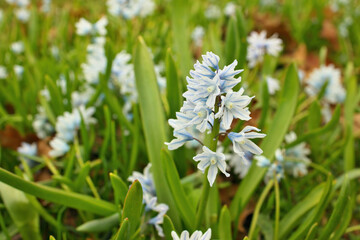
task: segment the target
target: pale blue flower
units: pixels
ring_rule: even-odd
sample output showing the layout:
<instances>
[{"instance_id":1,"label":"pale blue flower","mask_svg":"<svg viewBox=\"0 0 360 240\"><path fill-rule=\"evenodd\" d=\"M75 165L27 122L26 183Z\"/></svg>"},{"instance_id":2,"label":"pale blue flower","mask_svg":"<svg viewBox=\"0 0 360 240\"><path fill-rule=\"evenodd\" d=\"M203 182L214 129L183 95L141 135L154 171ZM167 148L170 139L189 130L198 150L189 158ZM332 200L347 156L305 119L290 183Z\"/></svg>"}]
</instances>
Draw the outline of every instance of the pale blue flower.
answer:
<instances>
[{"instance_id":1,"label":"pale blue flower","mask_svg":"<svg viewBox=\"0 0 360 240\"><path fill-rule=\"evenodd\" d=\"M307 80L308 85L305 90L309 96L314 96L320 92L320 91L326 82L327 84L324 95L324 99L328 102L332 104L341 103L345 100L346 95L346 91L342 85L341 80L341 75L340 70L331 65L326 66L322 65L320 68L316 69L312 72Z\"/></svg>"},{"instance_id":2,"label":"pale blue flower","mask_svg":"<svg viewBox=\"0 0 360 240\"><path fill-rule=\"evenodd\" d=\"M0 65L0 79L6 79L8 75L7 72L7 71L5 67Z\"/></svg>"},{"instance_id":3,"label":"pale blue flower","mask_svg":"<svg viewBox=\"0 0 360 240\"><path fill-rule=\"evenodd\" d=\"M106 27L108 23L108 21L106 17L104 16L105 17L101 17L97 22L93 24L86 20L87 19L81 18L75 25L76 29L76 33L80 36L90 35L94 35L98 34L102 36L106 35L107 32Z\"/></svg>"},{"instance_id":4,"label":"pale blue flower","mask_svg":"<svg viewBox=\"0 0 360 240\"><path fill-rule=\"evenodd\" d=\"M207 176L210 186L212 186L216 178L217 173L219 168L219 170L227 177L231 176L230 175L230 174L226 172L226 167L225 156L223 153L215 152L211 151L210 149L205 146L203 146L202 151L203 149L203 153L196 155L193 159L197 162L199 162L198 167L198 169L202 171L204 174L205 170L205 169L209 167L208 176Z\"/></svg>"},{"instance_id":5,"label":"pale blue flower","mask_svg":"<svg viewBox=\"0 0 360 240\"><path fill-rule=\"evenodd\" d=\"M12 43L10 47L11 51L16 54L20 54L24 52L24 43L22 41L18 41L13 43Z\"/></svg>"},{"instance_id":6,"label":"pale blue flower","mask_svg":"<svg viewBox=\"0 0 360 240\"><path fill-rule=\"evenodd\" d=\"M270 95L274 95L279 89L280 91L280 85L279 80L268 76L266 78L268 89L268 91Z\"/></svg>"},{"instance_id":7,"label":"pale blue flower","mask_svg":"<svg viewBox=\"0 0 360 240\"><path fill-rule=\"evenodd\" d=\"M282 40L275 35L273 35L269 38L266 37L266 31L263 31L259 33L253 31L247 39L248 43L247 54L247 59L249 62L249 67L253 67L257 64L263 61L264 54L268 54L277 57L283 48L282 44Z\"/></svg>"},{"instance_id":8,"label":"pale blue flower","mask_svg":"<svg viewBox=\"0 0 360 240\"><path fill-rule=\"evenodd\" d=\"M14 72L18 78L22 77L22 76L24 72L24 67L20 65L14 65Z\"/></svg>"},{"instance_id":9,"label":"pale blue flower","mask_svg":"<svg viewBox=\"0 0 360 240\"><path fill-rule=\"evenodd\" d=\"M46 114L45 109L41 106L37 106L38 112L35 116L35 118L32 124L33 127L36 134L38 138L43 139L44 139L49 136L54 132L54 128L51 124Z\"/></svg>"},{"instance_id":10,"label":"pale blue flower","mask_svg":"<svg viewBox=\"0 0 360 240\"><path fill-rule=\"evenodd\" d=\"M203 235L202 232L198 230L196 231L190 236L189 232L187 231L186 230L181 233L180 237L177 235L175 231L173 231L172 230L171 235L173 239L174 240L210 240L211 236L211 229L209 228Z\"/></svg>"},{"instance_id":11,"label":"pale blue flower","mask_svg":"<svg viewBox=\"0 0 360 240\"><path fill-rule=\"evenodd\" d=\"M50 141L50 145L52 149L51 151L50 149L49 155L54 158L59 157L63 155L69 151L70 149L69 145L63 139L55 137L54 139Z\"/></svg>"},{"instance_id":12,"label":"pale blue flower","mask_svg":"<svg viewBox=\"0 0 360 240\"><path fill-rule=\"evenodd\" d=\"M30 144L26 142L22 142L20 147L17 148L17 151L21 154L31 156L36 156L37 154L37 147L36 143L34 143Z\"/></svg>"},{"instance_id":13,"label":"pale blue flower","mask_svg":"<svg viewBox=\"0 0 360 240\"><path fill-rule=\"evenodd\" d=\"M110 14L117 16L121 16L126 19L131 19L137 16L144 18L145 17L152 14L155 8L155 4L153 0L108 0L107 3L108 10Z\"/></svg>"},{"instance_id":14,"label":"pale blue flower","mask_svg":"<svg viewBox=\"0 0 360 240\"><path fill-rule=\"evenodd\" d=\"M218 6L214 5L210 5L205 11L205 16L206 18L211 20L215 20L221 17L221 10Z\"/></svg>"},{"instance_id":15,"label":"pale blue flower","mask_svg":"<svg viewBox=\"0 0 360 240\"><path fill-rule=\"evenodd\" d=\"M150 163L145 167L143 175L141 172L134 171L131 176L128 177L128 181L135 182L133 181L138 180L140 183L142 187L145 196L145 194L147 194L152 196L156 196L156 192L155 185L153 180L153 176L150 170L151 168L151 163Z\"/></svg>"},{"instance_id":16,"label":"pale blue flower","mask_svg":"<svg viewBox=\"0 0 360 240\"><path fill-rule=\"evenodd\" d=\"M203 42L203 38L205 34L205 31L203 27L201 26L196 26L191 35L191 37L196 47L201 47Z\"/></svg>"},{"instance_id":17,"label":"pale blue flower","mask_svg":"<svg viewBox=\"0 0 360 240\"><path fill-rule=\"evenodd\" d=\"M29 20L30 16L30 11L28 9L24 8L20 8L15 10L15 14L18 20L24 23L25 23Z\"/></svg>"},{"instance_id":18,"label":"pale blue flower","mask_svg":"<svg viewBox=\"0 0 360 240\"><path fill-rule=\"evenodd\" d=\"M246 126L241 132L237 133L232 132L228 134L229 139L231 140L233 144L234 150L236 153L241 154L248 151L256 155L261 155L263 151L256 144L249 140L249 139L258 138L263 138L267 135L266 134L256 133L262 130L255 127L250 126ZM257 132L252 132L255 131Z\"/></svg>"},{"instance_id":19,"label":"pale blue flower","mask_svg":"<svg viewBox=\"0 0 360 240\"><path fill-rule=\"evenodd\" d=\"M223 123L226 130L230 128L232 121L236 118L247 121L251 119L250 115L250 111L248 110L247 106L250 102L252 98L243 95L245 89L241 88L238 92L234 92L231 90L225 95L227 96L221 96L221 106L218 112L215 116L217 118L221 118Z\"/></svg>"}]
</instances>

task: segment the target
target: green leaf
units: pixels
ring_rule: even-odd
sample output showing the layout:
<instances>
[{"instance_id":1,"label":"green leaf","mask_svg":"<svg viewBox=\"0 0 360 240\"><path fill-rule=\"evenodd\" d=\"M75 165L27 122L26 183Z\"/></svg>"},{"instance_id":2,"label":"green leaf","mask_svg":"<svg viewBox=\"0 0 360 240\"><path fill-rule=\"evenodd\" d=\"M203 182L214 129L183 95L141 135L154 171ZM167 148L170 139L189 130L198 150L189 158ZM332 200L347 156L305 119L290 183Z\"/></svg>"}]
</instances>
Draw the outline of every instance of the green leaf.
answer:
<instances>
[{"instance_id":1,"label":"green leaf","mask_svg":"<svg viewBox=\"0 0 360 240\"><path fill-rule=\"evenodd\" d=\"M238 26L237 25L237 21L235 17L231 17L228 23L227 28L225 46L225 54L226 64L231 64L236 58L238 50L238 44L239 42L237 30Z\"/></svg>"},{"instance_id":2,"label":"green leaf","mask_svg":"<svg viewBox=\"0 0 360 240\"><path fill-rule=\"evenodd\" d=\"M93 233L98 232L102 232L107 231L111 229L118 224L119 224L119 215L120 214L116 213L112 215L104 218L96 219L86 222L76 228L76 231L81 232Z\"/></svg>"},{"instance_id":3,"label":"green leaf","mask_svg":"<svg viewBox=\"0 0 360 240\"><path fill-rule=\"evenodd\" d=\"M219 223L219 234L220 240L230 240L232 239L231 234L231 218L230 213L226 205L224 205L221 211Z\"/></svg>"},{"instance_id":4,"label":"green leaf","mask_svg":"<svg viewBox=\"0 0 360 240\"><path fill-rule=\"evenodd\" d=\"M188 22L188 15L190 8L190 4L189 0L174 0L170 2L171 14L171 24L173 31L174 53L175 51L177 61L180 67L181 72L181 76L186 76L192 64L192 60L191 55L189 44L190 43L189 39Z\"/></svg>"},{"instance_id":5,"label":"green leaf","mask_svg":"<svg viewBox=\"0 0 360 240\"><path fill-rule=\"evenodd\" d=\"M28 194L33 195L39 198L63 205L77 209L83 210L105 216L112 214L117 210L115 205L106 201L97 199L89 196L57 189L57 188L50 187L27 181L1 168L0 169L0 181L9 185Z\"/></svg>"},{"instance_id":6,"label":"green leaf","mask_svg":"<svg viewBox=\"0 0 360 240\"><path fill-rule=\"evenodd\" d=\"M125 240L130 239L130 230L129 219L127 218L125 218L122 222L121 226L118 231L114 238L114 240Z\"/></svg>"},{"instance_id":7,"label":"green leaf","mask_svg":"<svg viewBox=\"0 0 360 240\"><path fill-rule=\"evenodd\" d=\"M122 220L122 224L124 224L125 219L128 219L129 223L129 236L132 236L136 231L139 226L141 218L143 197L143 191L140 182L136 179L131 186L125 198L123 210L121 218Z\"/></svg>"},{"instance_id":8,"label":"green leaf","mask_svg":"<svg viewBox=\"0 0 360 240\"><path fill-rule=\"evenodd\" d=\"M76 190L78 190L82 187L85 182L87 176L89 176L90 167L91 167L89 162L86 162L81 168L79 173L74 183L74 186Z\"/></svg>"},{"instance_id":9,"label":"green leaf","mask_svg":"<svg viewBox=\"0 0 360 240\"><path fill-rule=\"evenodd\" d=\"M295 240L304 238L305 234L307 234L314 223L318 222L320 219L330 199L330 195L332 190L332 177L329 173L328 177L323 193L319 202L316 207L308 216L294 233L292 233L291 238L290 236L289 240Z\"/></svg>"},{"instance_id":10,"label":"green leaf","mask_svg":"<svg viewBox=\"0 0 360 240\"><path fill-rule=\"evenodd\" d=\"M38 240L42 239L40 233L39 216L36 210L34 209L24 193L10 186L0 182L0 193L4 204L13 221L18 229L21 235L23 240Z\"/></svg>"},{"instance_id":11,"label":"green leaf","mask_svg":"<svg viewBox=\"0 0 360 240\"><path fill-rule=\"evenodd\" d=\"M122 204L124 203L126 196L126 195L128 191L128 187L125 183L120 177L113 173L110 173L110 178L111 182L114 192L114 196L115 202L117 205Z\"/></svg>"},{"instance_id":12,"label":"green leaf","mask_svg":"<svg viewBox=\"0 0 360 240\"><path fill-rule=\"evenodd\" d=\"M165 172L167 181L170 188L170 193L174 198L176 207L181 216L182 220L184 221L186 226L189 231L194 231L193 222L195 218L195 205L191 205L181 184L179 176L176 170L175 164L168 151L162 148L161 158L165 167Z\"/></svg>"},{"instance_id":13,"label":"green leaf","mask_svg":"<svg viewBox=\"0 0 360 240\"><path fill-rule=\"evenodd\" d=\"M343 182L341 190L339 196L335 205L332 213L319 238L317 239L321 240L325 240L330 239L331 234L336 228L339 224L343 225L339 221L342 217L344 213L344 210L346 206L346 204L348 204L350 188L349 180L347 176L345 176L345 180Z\"/></svg>"},{"instance_id":14,"label":"green leaf","mask_svg":"<svg viewBox=\"0 0 360 240\"><path fill-rule=\"evenodd\" d=\"M161 150L166 140L167 133L166 130L164 109L163 109L159 91L154 70L154 66L148 49L143 39L139 36L134 53L134 65L136 84L138 92L140 109L141 114L146 146L149 159L152 164L152 169L159 202L166 203L169 207L168 215L172 220L175 226L180 228L180 224L179 217L175 210L176 208L173 197L169 194L170 190L166 180L166 174L161 159Z\"/></svg>"},{"instance_id":15,"label":"green leaf","mask_svg":"<svg viewBox=\"0 0 360 240\"><path fill-rule=\"evenodd\" d=\"M164 216L163 225L163 229L165 237L165 239L172 239L171 232L176 230L175 229L174 226L170 218L166 215Z\"/></svg>"},{"instance_id":16,"label":"green leaf","mask_svg":"<svg viewBox=\"0 0 360 240\"><path fill-rule=\"evenodd\" d=\"M312 138L316 136L319 136L326 133L327 132L334 129L338 123L340 118L341 112L341 106L339 105L337 105L332 117L332 118L325 126L312 130L307 133L300 136L293 142L289 144L286 145L285 148L290 148L295 146L302 142Z\"/></svg>"},{"instance_id":17,"label":"green leaf","mask_svg":"<svg viewBox=\"0 0 360 240\"><path fill-rule=\"evenodd\" d=\"M287 234L293 229L303 216L315 206L318 204L324 191L325 183L323 183L312 189L312 191L301 201L297 204L282 218L280 222L279 233L279 239L284 239Z\"/></svg>"},{"instance_id":18,"label":"green leaf","mask_svg":"<svg viewBox=\"0 0 360 240\"><path fill-rule=\"evenodd\" d=\"M292 64L288 69L285 79L285 84L280 104L272 122L271 126L261 145L265 156L270 159L272 159L275 151L281 144L291 122L297 103L297 99L299 88L299 83L297 71L295 65ZM245 178L242 181L230 206L230 211L233 220L238 219L239 215L250 199L255 190L262 180L266 170L253 164Z\"/></svg>"},{"instance_id":19,"label":"green leaf","mask_svg":"<svg viewBox=\"0 0 360 240\"><path fill-rule=\"evenodd\" d=\"M176 116L176 112L179 111L182 103L182 94L180 81L177 70L176 65L172 56L169 48L166 55L166 76L167 84L166 82L167 90L166 88L167 94L167 100L169 104L170 111L169 116L171 118L175 118Z\"/></svg>"}]
</instances>

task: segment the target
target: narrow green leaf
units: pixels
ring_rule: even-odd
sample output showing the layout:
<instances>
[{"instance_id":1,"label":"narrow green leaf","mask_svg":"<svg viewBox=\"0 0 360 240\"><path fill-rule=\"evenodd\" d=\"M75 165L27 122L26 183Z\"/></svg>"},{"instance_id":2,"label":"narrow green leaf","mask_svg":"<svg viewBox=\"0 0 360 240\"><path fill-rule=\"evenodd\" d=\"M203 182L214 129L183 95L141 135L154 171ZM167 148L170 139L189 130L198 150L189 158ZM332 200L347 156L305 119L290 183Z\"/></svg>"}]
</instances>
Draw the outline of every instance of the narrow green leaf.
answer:
<instances>
[{"instance_id":1,"label":"narrow green leaf","mask_svg":"<svg viewBox=\"0 0 360 240\"><path fill-rule=\"evenodd\" d=\"M338 104L333 114L332 118L325 126L312 130L307 133L300 136L293 142L289 144L286 145L285 148L290 148L295 146L302 142L317 136L324 134L329 131L334 129L338 123L340 118L341 112L341 106L339 105Z\"/></svg>"},{"instance_id":2,"label":"narrow green leaf","mask_svg":"<svg viewBox=\"0 0 360 240\"><path fill-rule=\"evenodd\" d=\"M50 187L27 181L1 168L0 169L0 181L26 193L30 194L45 200L60 204L77 209L83 210L105 216L112 214L117 210L115 205L106 201L93 198L86 195L60 190L56 188Z\"/></svg>"},{"instance_id":3,"label":"narrow green leaf","mask_svg":"<svg viewBox=\"0 0 360 240\"><path fill-rule=\"evenodd\" d=\"M84 223L76 228L76 231L80 232L84 232L91 233L108 231L118 224L119 224L119 215L120 214L116 213L112 215L104 218L99 219L95 219Z\"/></svg>"},{"instance_id":4,"label":"narrow green leaf","mask_svg":"<svg viewBox=\"0 0 360 240\"><path fill-rule=\"evenodd\" d=\"M289 240L295 240L304 238L305 234L306 234L310 231L309 230L313 224L319 221L327 205L330 200L329 196L330 196L332 189L332 176L328 174L328 177L323 193L319 202L314 210L310 213L306 219L292 235L290 236Z\"/></svg>"},{"instance_id":5,"label":"narrow green leaf","mask_svg":"<svg viewBox=\"0 0 360 240\"><path fill-rule=\"evenodd\" d=\"M325 184L323 183L316 187L301 201L297 204L282 218L280 222L279 233L279 239L284 239L285 236L293 229L303 216L315 206L319 203L320 200L324 190Z\"/></svg>"},{"instance_id":6,"label":"narrow green leaf","mask_svg":"<svg viewBox=\"0 0 360 240\"><path fill-rule=\"evenodd\" d=\"M231 218L230 213L226 205L222 208L219 222L219 234L220 240L230 240L232 239L231 234Z\"/></svg>"},{"instance_id":7,"label":"narrow green leaf","mask_svg":"<svg viewBox=\"0 0 360 240\"><path fill-rule=\"evenodd\" d=\"M285 79L285 83L282 97L277 111L272 122L272 124L268 132L261 145L265 156L271 160L274 155L275 150L280 146L287 131L296 108L299 88L298 74L295 65L292 64L288 69ZM250 169L246 177L242 181L230 206L230 211L233 220L238 219L239 215L250 199L256 188L262 180L266 170L253 164Z\"/></svg>"},{"instance_id":8,"label":"narrow green leaf","mask_svg":"<svg viewBox=\"0 0 360 240\"><path fill-rule=\"evenodd\" d=\"M129 236L132 236L136 231L136 230L139 226L141 218L142 207L143 197L143 191L141 185L139 181L135 180L131 186L125 198L123 210L121 218L122 220L122 224L124 224L125 219L128 219L129 223Z\"/></svg>"},{"instance_id":9,"label":"narrow green leaf","mask_svg":"<svg viewBox=\"0 0 360 240\"><path fill-rule=\"evenodd\" d=\"M110 173L110 178L111 182L114 192L114 196L116 205L123 204L125 200L127 192L128 192L128 187L126 184L120 177L113 173Z\"/></svg>"},{"instance_id":10,"label":"narrow green leaf","mask_svg":"<svg viewBox=\"0 0 360 240\"><path fill-rule=\"evenodd\" d=\"M166 215L164 216L163 225L163 229L165 237L165 239L172 239L171 232L176 230L175 229L174 226L170 218Z\"/></svg>"},{"instance_id":11,"label":"narrow green leaf","mask_svg":"<svg viewBox=\"0 0 360 240\"><path fill-rule=\"evenodd\" d=\"M231 17L228 23L227 27L225 45L225 54L226 64L231 64L236 58L237 55L239 42L237 30L238 26L237 25L237 21L235 17Z\"/></svg>"},{"instance_id":12,"label":"narrow green leaf","mask_svg":"<svg viewBox=\"0 0 360 240\"><path fill-rule=\"evenodd\" d=\"M186 226L190 232L194 230L193 222L195 218L195 205L191 205L181 184L180 179L173 161L167 150L162 149L161 156L163 163L165 167L166 178L169 186L171 195L174 196L175 204Z\"/></svg>"},{"instance_id":13,"label":"narrow green leaf","mask_svg":"<svg viewBox=\"0 0 360 240\"><path fill-rule=\"evenodd\" d=\"M335 227L342 223L338 222L342 217L344 213L344 210L349 199L349 195L350 187L349 180L347 176L345 176L345 180L343 182L341 190L339 196L335 205L333 209L333 211L319 238L317 239L321 240L325 240L329 239L331 234L337 228Z\"/></svg>"},{"instance_id":14,"label":"narrow green leaf","mask_svg":"<svg viewBox=\"0 0 360 240\"><path fill-rule=\"evenodd\" d=\"M179 79L177 70L176 65L172 56L171 53L170 49L168 49L166 57L166 75L167 85L166 83L167 89L166 88L167 94L167 100L169 104L170 111L169 114L169 118L174 118L176 117L175 113L180 110L180 109L182 102L182 97L181 84L180 79Z\"/></svg>"},{"instance_id":15,"label":"narrow green leaf","mask_svg":"<svg viewBox=\"0 0 360 240\"><path fill-rule=\"evenodd\" d=\"M130 219L126 218L122 221L121 227L119 229L117 234L115 235L114 240L126 240L130 239L131 234L130 233L130 227L129 220Z\"/></svg>"},{"instance_id":16,"label":"narrow green leaf","mask_svg":"<svg viewBox=\"0 0 360 240\"><path fill-rule=\"evenodd\" d=\"M79 173L75 181L74 185L75 189L79 190L83 185L85 182L87 176L89 176L90 167L91 167L89 162L86 162L81 168Z\"/></svg>"},{"instance_id":17,"label":"narrow green leaf","mask_svg":"<svg viewBox=\"0 0 360 240\"><path fill-rule=\"evenodd\" d=\"M180 224L179 217L175 211L176 207L172 195L169 194L170 190L166 180L166 174L161 159L161 150L166 140L167 133L166 130L164 111L162 107L160 96L153 64L149 51L143 39L139 37L134 54L134 65L136 84L138 92L140 109L141 113L147 151L149 159L152 164L152 169L159 202L162 202L168 204L169 208L168 214L175 226L180 228Z\"/></svg>"},{"instance_id":18,"label":"narrow green leaf","mask_svg":"<svg viewBox=\"0 0 360 240\"><path fill-rule=\"evenodd\" d=\"M36 210L34 209L24 193L4 183L0 182L0 193L4 204L13 221L17 227L21 235L23 240L38 240L42 239L40 233L39 216Z\"/></svg>"}]
</instances>

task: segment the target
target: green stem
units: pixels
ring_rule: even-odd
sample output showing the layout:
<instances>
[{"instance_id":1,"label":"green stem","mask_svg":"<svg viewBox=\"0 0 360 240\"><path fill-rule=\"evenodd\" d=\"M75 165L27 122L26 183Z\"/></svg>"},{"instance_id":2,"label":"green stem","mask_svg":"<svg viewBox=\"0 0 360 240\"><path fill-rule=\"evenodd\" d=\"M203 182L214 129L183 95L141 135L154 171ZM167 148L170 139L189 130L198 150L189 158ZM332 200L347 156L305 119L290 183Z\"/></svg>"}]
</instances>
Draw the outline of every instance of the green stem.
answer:
<instances>
[{"instance_id":1,"label":"green stem","mask_svg":"<svg viewBox=\"0 0 360 240\"><path fill-rule=\"evenodd\" d=\"M279 184L277 180L276 175L274 175L275 194L275 215L274 232L274 238L272 239L278 239L279 228L280 214L280 199Z\"/></svg>"},{"instance_id":2,"label":"green stem","mask_svg":"<svg viewBox=\"0 0 360 240\"><path fill-rule=\"evenodd\" d=\"M210 186L207 179L208 170L207 168L204 174L202 194L199 203L196 216L196 229L199 229L201 224L203 220L204 214L206 207L209 194ZM220 123L219 119L215 119L213 127L211 134L207 135L205 141L205 146L206 144L209 148L209 149L215 152L217 147L218 138L215 137L219 134L220 127ZM219 100L217 100L215 106L215 114L218 110L218 104Z\"/></svg>"},{"instance_id":3,"label":"green stem","mask_svg":"<svg viewBox=\"0 0 360 240\"><path fill-rule=\"evenodd\" d=\"M274 182L274 180L270 180L263 191L256 206L253 216L250 228L249 235L249 240L254 239L254 234L257 222L257 220L259 216L260 210L265 199L268 194L273 186Z\"/></svg>"}]
</instances>

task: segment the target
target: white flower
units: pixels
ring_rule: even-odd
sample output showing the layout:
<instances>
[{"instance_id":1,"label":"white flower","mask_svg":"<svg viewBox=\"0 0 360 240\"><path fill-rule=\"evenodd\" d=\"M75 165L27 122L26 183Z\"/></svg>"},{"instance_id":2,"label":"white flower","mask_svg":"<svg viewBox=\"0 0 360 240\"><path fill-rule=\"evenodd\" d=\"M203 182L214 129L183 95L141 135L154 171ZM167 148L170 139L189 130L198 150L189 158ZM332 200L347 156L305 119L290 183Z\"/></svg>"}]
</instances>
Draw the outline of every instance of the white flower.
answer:
<instances>
[{"instance_id":1,"label":"white flower","mask_svg":"<svg viewBox=\"0 0 360 240\"><path fill-rule=\"evenodd\" d=\"M266 38L266 31L263 31L259 33L253 31L247 39L248 43L247 55L247 59L249 62L249 67L253 67L258 63L262 62L265 54L267 54L277 57L282 50L282 40L277 37L276 35L272 35L270 38Z\"/></svg>"},{"instance_id":2,"label":"white flower","mask_svg":"<svg viewBox=\"0 0 360 240\"><path fill-rule=\"evenodd\" d=\"M239 174L237 175L241 178L244 178L247 174L250 168L252 163L251 160L253 155L249 152L245 152L247 153L239 154L232 154L227 156L227 157L229 160L229 166L233 169L234 173Z\"/></svg>"},{"instance_id":3,"label":"white flower","mask_svg":"<svg viewBox=\"0 0 360 240\"><path fill-rule=\"evenodd\" d=\"M3 18L3 11L4 10L0 9L0 22L2 22Z\"/></svg>"},{"instance_id":4,"label":"white flower","mask_svg":"<svg viewBox=\"0 0 360 240\"><path fill-rule=\"evenodd\" d=\"M200 162L198 165L198 169L200 169L204 174L205 170L205 169L209 167L208 176L207 176L210 186L212 186L216 178L217 173L219 168L219 170L227 177L231 176L230 175L230 174L226 172L226 168L225 155L222 153L214 152L205 146L203 146L203 153L197 155L193 158L196 162Z\"/></svg>"},{"instance_id":5,"label":"white flower","mask_svg":"<svg viewBox=\"0 0 360 240\"><path fill-rule=\"evenodd\" d=\"M37 144L35 143L30 144L25 142L22 142L20 147L17 148L17 151L21 154L31 156L36 156L37 154Z\"/></svg>"},{"instance_id":6,"label":"white flower","mask_svg":"<svg viewBox=\"0 0 360 240\"><path fill-rule=\"evenodd\" d=\"M0 79L6 79L8 75L7 72L7 71L5 67L0 65Z\"/></svg>"},{"instance_id":7,"label":"white flower","mask_svg":"<svg viewBox=\"0 0 360 240\"><path fill-rule=\"evenodd\" d=\"M40 106L38 106L38 112L35 116L35 118L32 124L33 127L35 132L36 132L37 137L41 139L44 139L52 133L53 133L54 129L50 122L49 121L46 115L44 108Z\"/></svg>"},{"instance_id":8,"label":"white flower","mask_svg":"<svg viewBox=\"0 0 360 240\"><path fill-rule=\"evenodd\" d=\"M218 118L222 117L222 122L224 125L225 130L230 129L230 126L234 118L236 118L247 121L251 119L250 114L250 112L246 106L249 104L252 98L251 97L242 95L244 93L244 89L242 88L237 92L229 91L226 95L221 97L221 106L218 113L217 113L215 117Z\"/></svg>"},{"instance_id":9,"label":"white flower","mask_svg":"<svg viewBox=\"0 0 360 240\"><path fill-rule=\"evenodd\" d=\"M266 78L268 89L268 91L270 95L274 95L280 88L279 80L268 76Z\"/></svg>"},{"instance_id":10,"label":"white flower","mask_svg":"<svg viewBox=\"0 0 360 240\"><path fill-rule=\"evenodd\" d=\"M82 67L85 79L89 84L97 84L99 81L99 75L100 73L104 74L106 69L107 63L107 59L105 55L104 45L105 41L105 39L101 37L98 37L94 39L94 43L89 45L88 44L87 50L88 54L87 55L87 62L82 64L81 67Z\"/></svg>"},{"instance_id":11,"label":"white flower","mask_svg":"<svg viewBox=\"0 0 360 240\"><path fill-rule=\"evenodd\" d=\"M322 65L320 68L316 69L312 72L307 80L308 85L304 90L311 96L318 94L325 84L327 84L324 95L324 99L331 104L340 103L344 101L346 94L346 92L341 83L341 75L340 70L331 65L326 66Z\"/></svg>"},{"instance_id":12,"label":"white flower","mask_svg":"<svg viewBox=\"0 0 360 240\"><path fill-rule=\"evenodd\" d=\"M137 16L144 18L145 17L152 14L155 8L155 4L153 0L108 0L107 2L108 10L112 15L125 17L123 18L127 19L131 19Z\"/></svg>"},{"instance_id":13,"label":"white flower","mask_svg":"<svg viewBox=\"0 0 360 240\"><path fill-rule=\"evenodd\" d=\"M150 163L145 167L143 175L141 172L134 171L131 176L128 177L128 181L135 182L133 181L138 180L140 183L142 187L145 196L145 194L152 196L156 196L156 191L152 173L150 171L151 167L151 163Z\"/></svg>"},{"instance_id":14,"label":"white flower","mask_svg":"<svg viewBox=\"0 0 360 240\"><path fill-rule=\"evenodd\" d=\"M55 137L54 139L50 141L50 145L52 149L51 151L50 149L49 155L54 158L59 157L63 155L69 151L70 149L69 145L62 139Z\"/></svg>"},{"instance_id":15,"label":"white flower","mask_svg":"<svg viewBox=\"0 0 360 240\"><path fill-rule=\"evenodd\" d=\"M250 152L254 154L258 155L262 154L263 151L256 144L249 140L249 139L258 138L263 138L267 135L266 134L256 133L260 131L262 131L261 130L255 127L250 126L246 126L241 132L237 133L232 132L228 134L229 139L233 142L234 152L235 152L241 155L245 152L249 151ZM253 131L257 131L257 132L253 132Z\"/></svg>"},{"instance_id":16,"label":"white flower","mask_svg":"<svg viewBox=\"0 0 360 240\"><path fill-rule=\"evenodd\" d=\"M24 23L28 21L30 17L30 11L25 8L20 8L15 11L15 16L16 14L17 19Z\"/></svg>"},{"instance_id":17,"label":"white flower","mask_svg":"<svg viewBox=\"0 0 360 240\"><path fill-rule=\"evenodd\" d=\"M51 7L51 1L53 0L44 0L42 1L42 5L41 9L44 13L48 13L50 11Z\"/></svg>"},{"instance_id":18,"label":"white flower","mask_svg":"<svg viewBox=\"0 0 360 240\"><path fill-rule=\"evenodd\" d=\"M175 231L172 231L171 233L173 240L210 240L211 236L211 229L209 228L203 235L202 232L197 230L190 236L189 232L187 231L186 230L181 233L180 237L177 235Z\"/></svg>"},{"instance_id":19,"label":"white flower","mask_svg":"<svg viewBox=\"0 0 360 240\"><path fill-rule=\"evenodd\" d=\"M90 35L94 35L98 34L102 36L106 35L107 32L106 27L108 23L108 21L106 17L104 17L106 16L102 17L94 24L91 23L86 20L87 19L82 18L75 24L76 28L76 33L81 36Z\"/></svg>"},{"instance_id":20,"label":"white flower","mask_svg":"<svg viewBox=\"0 0 360 240\"><path fill-rule=\"evenodd\" d=\"M157 201L157 197L151 197L150 195L146 194L144 196L144 200L146 204L145 210L148 211L153 211L158 213L155 217L151 218L148 222L149 224L154 225L160 237L164 237L164 235L162 227L161 228L160 224L163 224L163 220L166 213L169 209L168 205L167 205L163 203L158 204Z\"/></svg>"},{"instance_id":21,"label":"white flower","mask_svg":"<svg viewBox=\"0 0 360 240\"><path fill-rule=\"evenodd\" d=\"M201 26L196 26L191 35L191 37L196 47L201 47L203 42L203 38L205 34L205 31L203 27Z\"/></svg>"},{"instance_id":22,"label":"white flower","mask_svg":"<svg viewBox=\"0 0 360 240\"><path fill-rule=\"evenodd\" d=\"M17 41L19 42L15 42L11 44L11 51L16 54L20 54L23 53L24 49L24 45L22 41Z\"/></svg>"},{"instance_id":23,"label":"white flower","mask_svg":"<svg viewBox=\"0 0 360 240\"><path fill-rule=\"evenodd\" d=\"M211 20L215 20L219 18L221 15L221 11L219 7L215 5L210 5L205 11L205 17Z\"/></svg>"},{"instance_id":24,"label":"white flower","mask_svg":"<svg viewBox=\"0 0 360 240\"><path fill-rule=\"evenodd\" d=\"M14 65L14 71L17 77L21 77L22 76L24 71L24 67L20 65Z\"/></svg>"},{"instance_id":25,"label":"white flower","mask_svg":"<svg viewBox=\"0 0 360 240\"><path fill-rule=\"evenodd\" d=\"M236 5L234 2L228 2L225 7L224 10L225 15L231 17L229 16L233 16L235 15Z\"/></svg>"},{"instance_id":26,"label":"white flower","mask_svg":"<svg viewBox=\"0 0 360 240\"><path fill-rule=\"evenodd\" d=\"M85 90L81 92L79 91L75 91L71 93L71 97L72 107L74 108L78 107L82 105L86 105L94 94L95 93L95 89L88 85L86 85L86 89Z\"/></svg>"},{"instance_id":27,"label":"white flower","mask_svg":"<svg viewBox=\"0 0 360 240\"><path fill-rule=\"evenodd\" d=\"M40 90L40 95L44 97L47 101L50 101L51 100L51 96L49 90L45 87L44 89Z\"/></svg>"}]
</instances>

